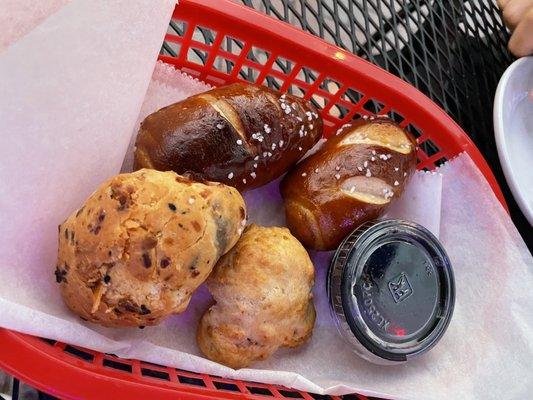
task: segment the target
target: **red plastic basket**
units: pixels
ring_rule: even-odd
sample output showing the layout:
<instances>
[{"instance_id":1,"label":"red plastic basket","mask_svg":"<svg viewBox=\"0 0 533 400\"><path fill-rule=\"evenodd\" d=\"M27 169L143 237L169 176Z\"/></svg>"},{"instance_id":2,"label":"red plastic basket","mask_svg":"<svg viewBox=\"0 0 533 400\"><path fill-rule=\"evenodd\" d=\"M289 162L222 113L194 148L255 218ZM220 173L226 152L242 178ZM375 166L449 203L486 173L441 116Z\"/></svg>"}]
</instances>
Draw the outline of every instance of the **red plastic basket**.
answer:
<instances>
[{"instance_id":1,"label":"red plastic basket","mask_svg":"<svg viewBox=\"0 0 533 400\"><path fill-rule=\"evenodd\" d=\"M165 40L179 50L176 57L161 56L160 59L210 84L217 85L243 80L243 70L255 83L276 82L283 91L291 91L324 106L321 111L327 135L339 126L355 117L373 113L389 114L415 134L419 143L418 168L434 169L438 165L462 152L467 152L486 178L502 205L506 207L502 193L490 169L475 145L452 119L428 98L407 83L355 56L297 29L228 0L181 0L174 13L173 20L182 27L181 35L167 34ZM135 360L127 360L57 342L0 329L0 368L46 392L62 398L101 399L105 398L212 399L264 399L268 397L314 399L314 395L277 386L230 380L203 374L197 374ZM199 41L194 39L198 29L211 32L213 40ZM276 68L280 60L288 61L289 69ZM258 50L267 56L260 59L249 56ZM239 44L231 50L224 44L232 41ZM232 68L218 68L221 61ZM199 62L198 54L203 55Z\"/></svg>"}]
</instances>

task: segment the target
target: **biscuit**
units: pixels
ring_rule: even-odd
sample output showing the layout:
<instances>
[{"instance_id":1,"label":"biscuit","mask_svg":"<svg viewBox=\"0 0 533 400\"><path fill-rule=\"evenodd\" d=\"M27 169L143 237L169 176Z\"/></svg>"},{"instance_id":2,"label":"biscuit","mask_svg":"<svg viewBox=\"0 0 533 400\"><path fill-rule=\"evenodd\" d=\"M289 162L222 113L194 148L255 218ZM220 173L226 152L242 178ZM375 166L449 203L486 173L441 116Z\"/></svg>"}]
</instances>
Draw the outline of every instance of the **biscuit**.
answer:
<instances>
[{"instance_id":1,"label":"biscuit","mask_svg":"<svg viewBox=\"0 0 533 400\"><path fill-rule=\"evenodd\" d=\"M314 281L314 267L305 249L290 233L287 228L251 226L247 228L234 248L220 259L206 283L216 303L208 309L201 319L197 333L197 340L200 350L210 359L234 368L246 367L255 361L266 359L280 347L296 347L307 341L311 335L315 320L315 311L312 299L312 288Z\"/></svg>"},{"instance_id":2,"label":"biscuit","mask_svg":"<svg viewBox=\"0 0 533 400\"><path fill-rule=\"evenodd\" d=\"M91 195L82 207L71 215L59 228L59 242L58 261L55 273L65 304L84 319L106 326L115 327L154 325L167 315L184 312L195 289L206 279L219 258L234 246L241 234L246 220L245 204L237 190L219 183L198 183L173 173L144 169L133 173L115 176L106 182Z\"/></svg>"}]
</instances>

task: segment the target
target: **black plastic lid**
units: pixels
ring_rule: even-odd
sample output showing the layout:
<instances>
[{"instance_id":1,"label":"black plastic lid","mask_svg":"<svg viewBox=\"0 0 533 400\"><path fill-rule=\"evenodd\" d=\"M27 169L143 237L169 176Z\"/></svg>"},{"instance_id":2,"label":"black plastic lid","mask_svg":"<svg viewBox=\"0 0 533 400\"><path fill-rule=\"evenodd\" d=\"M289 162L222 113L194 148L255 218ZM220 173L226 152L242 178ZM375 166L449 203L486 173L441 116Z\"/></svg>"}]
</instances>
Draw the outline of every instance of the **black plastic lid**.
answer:
<instances>
[{"instance_id":1,"label":"black plastic lid","mask_svg":"<svg viewBox=\"0 0 533 400\"><path fill-rule=\"evenodd\" d=\"M367 223L352 233L343 243L337 253L344 252L340 292L344 314L351 331L362 345L372 353L386 360L401 362L412 356L428 350L438 341L447 328L453 311L455 295L454 279L449 259L438 240L425 228L415 223L399 220L388 220L375 223Z\"/></svg>"}]
</instances>

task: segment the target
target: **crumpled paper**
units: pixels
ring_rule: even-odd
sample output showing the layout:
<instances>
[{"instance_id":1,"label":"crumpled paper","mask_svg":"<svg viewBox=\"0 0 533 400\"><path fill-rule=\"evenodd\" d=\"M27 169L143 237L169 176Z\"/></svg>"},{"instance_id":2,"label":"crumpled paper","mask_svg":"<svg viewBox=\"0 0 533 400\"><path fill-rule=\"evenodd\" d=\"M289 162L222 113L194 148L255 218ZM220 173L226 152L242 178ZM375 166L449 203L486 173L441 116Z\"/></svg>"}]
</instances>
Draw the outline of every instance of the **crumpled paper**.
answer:
<instances>
[{"instance_id":1,"label":"crumpled paper","mask_svg":"<svg viewBox=\"0 0 533 400\"><path fill-rule=\"evenodd\" d=\"M233 370L203 358L196 347L195 332L198 320L207 306L210 296L204 285L196 292L186 312L169 318L160 325L143 329L110 329L83 322L64 306L53 278L58 224L103 180L120 169L149 79L144 80L149 65L139 66L143 73L110 60L107 72L111 78L99 74L87 75L82 62L66 63L52 44L54 29L39 30L45 52L34 56L28 50L33 31L0 55L0 76L11 77L0 82L1 103L0 190L0 260L0 326L128 358L135 358L192 371L245 380L283 385L316 393L341 394L355 392L375 396L399 399L497 398L524 399L533 391L531 361L533 357L533 295L533 261L524 243L482 176L467 155L461 155L434 174L419 172L413 178L405 194L389 211L388 215L418 221L438 234L448 252L454 267L457 289L455 313L447 332L437 346L425 355L404 365L387 367L372 365L356 356L338 334L329 312L324 284L331 252L311 252L316 269L315 303L318 316L312 339L299 349L280 349L274 356L247 369ZM275 182L245 195L252 221L268 224L282 223L283 217L279 192ZM144 2L138 5L145 9L120 14L138 28L169 15L170 8L155 10ZM143 49L132 50L131 58L155 56L160 31L153 31L151 51ZM166 93L175 101L180 99L165 90L148 92L142 112L149 112L147 104L163 105L164 100L149 97ZM105 41L88 52L105 60L108 54L116 55L111 44ZM34 64L46 54L48 69L43 77ZM74 1L40 25L49 27ZM89 1L83 6L95 12ZM86 78L92 78L92 84L83 84ZM151 84L158 80L157 69ZM76 107L66 107L73 101Z\"/></svg>"}]
</instances>

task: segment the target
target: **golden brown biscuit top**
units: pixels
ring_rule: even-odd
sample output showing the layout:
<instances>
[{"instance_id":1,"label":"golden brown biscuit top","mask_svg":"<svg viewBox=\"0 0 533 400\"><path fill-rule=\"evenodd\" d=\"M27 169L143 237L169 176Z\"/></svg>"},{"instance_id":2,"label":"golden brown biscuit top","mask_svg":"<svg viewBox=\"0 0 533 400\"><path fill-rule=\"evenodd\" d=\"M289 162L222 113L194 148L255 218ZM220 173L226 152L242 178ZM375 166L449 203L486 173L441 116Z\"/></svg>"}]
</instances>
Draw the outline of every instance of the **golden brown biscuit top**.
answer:
<instances>
[{"instance_id":1,"label":"golden brown biscuit top","mask_svg":"<svg viewBox=\"0 0 533 400\"><path fill-rule=\"evenodd\" d=\"M227 256L221 260L208 279L207 284L216 299L220 297L222 302L237 298L245 298L261 299L261 304L266 305L278 302L280 298L284 298L284 302L278 306L289 310L291 304L284 295L294 286L305 287L306 293L292 292L290 296L299 297L297 296L307 297L309 290L314 281L314 268L305 249L291 234L287 228L275 227L266 228L251 224L246 230L242 238ZM224 290L224 295L217 296L219 290Z\"/></svg>"},{"instance_id":2,"label":"golden brown biscuit top","mask_svg":"<svg viewBox=\"0 0 533 400\"><path fill-rule=\"evenodd\" d=\"M110 179L91 195L82 208L70 216L60 228L59 256L57 273L67 304L88 319L101 313L101 322L109 318L105 313L115 312L118 325L126 313L150 314L155 319L168 313L181 312L186 307L192 293L207 277L219 257L229 250L239 238L246 216L244 201L236 189L217 183L197 183L171 172L161 172L143 169L134 173L119 175Z\"/></svg>"},{"instance_id":3,"label":"golden brown biscuit top","mask_svg":"<svg viewBox=\"0 0 533 400\"><path fill-rule=\"evenodd\" d=\"M236 246L221 259L206 282L216 302L202 317L197 333L198 343L204 354L211 359L235 368L241 368L255 361L265 359L280 347L295 347L305 342L311 335L315 319L315 312L312 300L312 288L314 280L314 270L313 265L305 249L290 233L288 229L273 227L268 228L251 225L245 231Z\"/></svg>"}]
</instances>

